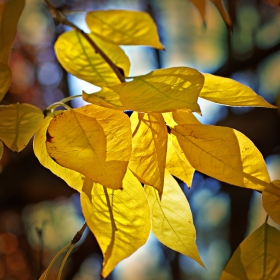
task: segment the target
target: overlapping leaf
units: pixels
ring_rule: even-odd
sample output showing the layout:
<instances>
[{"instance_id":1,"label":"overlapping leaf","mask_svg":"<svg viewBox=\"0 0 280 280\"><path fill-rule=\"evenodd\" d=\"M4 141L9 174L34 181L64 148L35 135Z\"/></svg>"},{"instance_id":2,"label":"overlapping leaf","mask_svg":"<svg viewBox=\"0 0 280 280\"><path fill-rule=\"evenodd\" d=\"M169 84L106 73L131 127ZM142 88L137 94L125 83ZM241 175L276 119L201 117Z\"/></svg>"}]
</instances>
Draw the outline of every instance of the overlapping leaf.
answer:
<instances>
[{"instance_id":1,"label":"overlapping leaf","mask_svg":"<svg viewBox=\"0 0 280 280\"><path fill-rule=\"evenodd\" d=\"M84 180L84 176L78 172L71 170L67 168L63 167L54 161L49 155L46 148L47 132L48 127L53 117L49 116L44 119L44 120L40 128L35 135L33 144L34 152L40 163L46 168L50 170L56 175L62 179L70 186L80 192L82 188Z\"/></svg>"},{"instance_id":2,"label":"overlapping leaf","mask_svg":"<svg viewBox=\"0 0 280 280\"><path fill-rule=\"evenodd\" d=\"M39 128L41 124L43 119L43 115L42 111L38 108L29 104L13 104L5 106L0 106L0 138L5 144L9 148L13 151L19 152L25 147L33 135Z\"/></svg>"},{"instance_id":3,"label":"overlapping leaf","mask_svg":"<svg viewBox=\"0 0 280 280\"><path fill-rule=\"evenodd\" d=\"M265 223L242 242L236 250L222 273L220 280L233 280L240 279L244 280L259 279L280 279L280 232L276 229Z\"/></svg>"},{"instance_id":4,"label":"overlapping leaf","mask_svg":"<svg viewBox=\"0 0 280 280\"><path fill-rule=\"evenodd\" d=\"M94 105L89 105L76 109L68 110L56 116L51 122L47 132L47 150L50 156L58 163L62 166L79 172L92 180L110 188L117 189L122 187L122 181L127 167L131 152L131 129L129 119L123 112L107 109Z\"/></svg>"},{"instance_id":5,"label":"overlapping leaf","mask_svg":"<svg viewBox=\"0 0 280 280\"><path fill-rule=\"evenodd\" d=\"M189 109L196 112L200 111L197 101L199 93L203 85L204 80L204 76L196 70L188 67L175 67L173 68L159 69L151 72L146 75L136 77L133 81L113 86L105 87L99 92L92 94L83 94L84 100L88 102L111 108L112 107L122 110L132 110L141 112L156 113L174 111L180 109Z\"/></svg>"},{"instance_id":6,"label":"overlapping leaf","mask_svg":"<svg viewBox=\"0 0 280 280\"><path fill-rule=\"evenodd\" d=\"M9 59L10 54L13 42L16 34L17 24L25 4L25 0L9 0L7 1L0 1L0 63L7 64Z\"/></svg>"},{"instance_id":7,"label":"overlapping leaf","mask_svg":"<svg viewBox=\"0 0 280 280\"><path fill-rule=\"evenodd\" d=\"M265 189L262 193L262 200L264 208L268 214L276 223L280 224L280 195L276 195L269 192ZM272 182L275 187L280 191L280 180L276 180Z\"/></svg>"},{"instance_id":8,"label":"overlapping leaf","mask_svg":"<svg viewBox=\"0 0 280 280\"><path fill-rule=\"evenodd\" d=\"M120 83L120 82L115 73L104 59L94 49L91 45L81 34L74 30L66 32L60 35L54 46L58 60L66 70L75 76L98 86L106 86ZM104 41L92 34L88 34L89 36L106 55L110 58L112 62L124 71L125 76L129 76L130 62L122 49L118 46Z\"/></svg>"},{"instance_id":9,"label":"overlapping leaf","mask_svg":"<svg viewBox=\"0 0 280 280\"><path fill-rule=\"evenodd\" d=\"M256 107L277 108L265 101L262 97L258 95L249 87L235 81L231 79L217 76L209 74L204 74L205 81L200 94L199 97L203 98L216 103L231 106L244 106L248 107L252 106Z\"/></svg>"},{"instance_id":10,"label":"overlapping leaf","mask_svg":"<svg viewBox=\"0 0 280 280\"><path fill-rule=\"evenodd\" d=\"M9 66L5 64L1 63L0 64L0 101L2 100L8 89L10 85L12 78L12 72Z\"/></svg>"},{"instance_id":11,"label":"overlapping leaf","mask_svg":"<svg viewBox=\"0 0 280 280\"><path fill-rule=\"evenodd\" d=\"M252 142L242 133L230 128L198 124L177 125L171 131L177 138L179 143L191 165L197 170L214 178L234 185L262 191L266 186L270 184L270 180L265 162L261 154Z\"/></svg>"},{"instance_id":12,"label":"overlapping leaf","mask_svg":"<svg viewBox=\"0 0 280 280\"><path fill-rule=\"evenodd\" d=\"M146 114L134 112L131 117L132 135L133 135L132 142L132 151L129 163L129 167L136 176L141 182L152 186L157 189L161 197L164 181L164 173L166 162L167 138L167 132L164 120L161 114Z\"/></svg>"},{"instance_id":13,"label":"overlapping leaf","mask_svg":"<svg viewBox=\"0 0 280 280\"><path fill-rule=\"evenodd\" d=\"M156 25L151 17L148 13L140 11L116 10L108 10L106 11L95 11L88 13L86 17L86 21L90 30L105 41L120 45L146 45L151 46L158 49L164 49L164 46L160 43Z\"/></svg>"},{"instance_id":14,"label":"overlapping leaf","mask_svg":"<svg viewBox=\"0 0 280 280\"><path fill-rule=\"evenodd\" d=\"M201 259L195 242L196 238L196 231L193 222L191 210L184 194L175 179L166 170L165 175L165 181L161 201L156 190L152 186L145 185L145 189L152 213L152 230L158 240L168 247L193 259L204 267L204 265Z\"/></svg>"},{"instance_id":15,"label":"overlapping leaf","mask_svg":"<svg viewBox=\"0 0 280 280\"><path fill-rule=\"evenodd\" d=\"M148 203L142 186L128 169L123 181L123 190L115 190L107 189L98 184L94 184L88 179L86 179L81 196L82 210L88 226L95 236L99 244L104 256L103 267L101 274L104 278L108 275L119 262L133 253L140 247L146 243L150 232L150 212Z\"/></svg>"}]
</instances>

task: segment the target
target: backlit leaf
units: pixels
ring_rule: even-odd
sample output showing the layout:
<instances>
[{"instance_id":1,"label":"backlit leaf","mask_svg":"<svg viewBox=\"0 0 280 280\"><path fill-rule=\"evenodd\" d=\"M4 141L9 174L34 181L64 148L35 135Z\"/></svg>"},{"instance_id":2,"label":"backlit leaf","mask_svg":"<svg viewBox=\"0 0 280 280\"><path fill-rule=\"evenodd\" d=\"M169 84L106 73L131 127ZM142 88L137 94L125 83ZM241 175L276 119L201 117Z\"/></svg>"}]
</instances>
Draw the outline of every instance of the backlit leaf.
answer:
<instances>
[{"instance_id":1,"label":"backlit leaf","mask_svg":"<svg viewBox=\"0 0 280 280\"><path fill-rule=\"evenodd\" d=\"M216 103L231 106L259 107L276 108L276 107L272 105L265 101L262 97L258 95L250 88L231 79L217 76L209 74L204 74L205 80L204 84L200 93L199 97L203 98Z\"/></svg>"},{"instance_id":2,"label":"backlit leaf","mask_svg":"<svg viewBox=\"0 0 280 280\"><path fill-rule=\"evenodd\" d=\"M190 0L196 7L198 10L205 25L205 14L206 4L206 0Z\"/></svg>"},{"instance_id":3,"label":"backlit leaf","mask_svg":"<svg viewBox=\"0 0 280 280\"><path fill-rule=\"evenodd\" d=\"M167 125L172 128L179 124L201 124L195 116L188 110L178 110L174 112L164 113L162 114Z\"/></svg>"},{"instance_id":4,"label":"backlit leaf","mask_svg":"<svg viewBox=\"0 0 280 280\"><path fill-rule=\"evenodd\" d=\"M220 13L222 17L228 28L232 29L232 23L230 18L222 2L222 0L211 0L215 6L216 6Z\"/></svg>"},{"instance_id":5,"label":"backlit leaf","mask_svg":"<svg viewBox=\"0 0 280 280\"><path fill-rule=\"evenodd\" d=\"M164 46L160 43L156 25L151 17L148 13L140 11L116 10L107 10L105 11L95 11L88 13L86 17L86 21L90 30L105 41L120 45L146 45L151 46L158 49L164 49Z\"/></svg>"},{"instance_id":6,"label":"backlit leaf","mask_svg":"<svg viewBox=\"0 0 280 280\"><path fill-rule=\"evenodd\" d=\"M1 63L0 64L0 101L1 101L9 88L12 78L12 72L9 66L5 64Z\"/></svg>"},{"instance_id":7,"label":"backlit leaf","mask_svg":"<svg viewBox=\"0 0 280 280\"><path fill-rule=\"evenodd\" d=\"M240 132L230 128L198 124L190 124L186 125L179 125L170 131L177 137L179 143L191 165L197 170L212 177L230 184L262 191L266 186L270 184L270 180L265 162L261 154L252 142L252 141Z\"/></svg>"},{"instance_id":8,"label":"backlit leaf","mask_svg":"<svg viewBox=\"0 0 280 280\"><path fill-rule=\"evenodd\" d=\"M34 152L40 163L66 182L70 186L80 192L82 188L84 180L83 175L73 170L63 167L55 162L49 155L46 148L47 133L47 129L53 117L49 116L44 119L44 120L40 128L35 135L33 144Z\"/></svg>"},{"instance_id":9,"label":"backlit leaf","mask_svg":"<svg viewBox=\"0 0 280 280\"><path fill-rule=\"evenodd\" d=\"M131 110L150 113L158 113L178 110L179 109L189 109L196 112L200 112L200 111L197 101L199 93L203 85L204 77L201 73L194 69L186 67L175 67L173 68L159 69L153 71L146 75L136 77L133 81L113 86L104 87L101 91L93 94L84 94L83 96L84 100L91 103L102 102L97 104L108 107L114 107L121 110Z\"/></svg>"},{"instance_id":10,"label":"backlit leaf","mask_svg":"<svg viewBox=\"0 0 280 280\"><path fill-rule=\"evenodd\" d=\"M161 114L146 114L134 112L130 118L133 138L132 139L132 151L129 163L129 168L141 182L152 186L157 189L161 197L164 181L164 173L166 162L167 140L167 129L163 118Z\"/></svg>"},{"instance_id":11,"label":"backlit leaf","mask_svg":"<svg viewBox=\"0 0 280 280\"><path fill-rule=\"evenodd\" d=\"M265 209L268 214L276 223L280 224L280 196L272 194L265 189L262 193L262 200L264 209ZM280 190L280 180L276 180L272 182L274 186Z\"/></svg>"},{"instance_id":12,"label":"backlit leaf","mask_svg":"<svg viewBox=\"0 0 280 280\"><path fill-rule=\"evenodd\" d=\"M66 70L75 76L98 86L106 86L120 83L120 82L115 73L108 64L93 48L90 44L81 34L74 30L66 32L60 35L54 46L58 60ZM104 41L92 34L88 34L90 37L97 45L119 68L123 69L125 76L129 76L130 62L122 49L118 46Z\"/></svg>"},{"instance_id":13,"label":"backlit leaf","mask_svg":"<svg viewBox=\"0 0 280 280\"><path fill-rule=\"evenodd\" d=\"M204 267L204 265L201 259L195 242L196 238L196 233L192 217L191 209L185 196L175 179L166 170L165 177L165 181L161 201L156 190L152 186L145 185L145 189L152 213L152 230L154 234L158 239L161 242L168 247L185 255L193 259Z\"/></svg>"},{"instance_id":14,"label":"backlit leaf","mask_svg":"<svg viewBox=\"0 0 280 280\"><path fill-rule=\"evenodd\" d=\"M5 144L9 148L13 151L19 152L25 147L33 135L39 128L41 124L43 119L43 115L42 111L38 108L29 104L13 104L5 106L0 106L0 138Z\"/></svg>"},{"instance_id":15,"label":"backlit leaf","mask_svg":"<svg viewBox=\"0 0 280 280\"><path fill-rule=\"evenodd\" d=\"M2 0L0 3L0 35L1 33L0 42L0 63L7 64L9 59L10 54L13 42L16 34L17 24L25 4L25 0Z\"/></svg>"},{"instance_id":16,"label":"backlit leaf","mask_svg":"<svg viewBox=\"0 0 280 280\"><path fill-rule=\"evenodd\" d=\"M0 139L0 160L2 158L4 147L3 148L3 143Z\"/></svg>"},{"instance_id":17,"label":"backlit leaf","mask_svg":"<svg viewBox=\"0 0 280 280\"><path fill-rule=\"evenodd\" d=\"M99 244L104 256L103 267L101 275L105 278L120 261L128 257L140 247L146 243L150 232L150 212L148 202L142 186L128 169L123 181L123 190L113 190L105 188L99 184L94 184L86 178L81 197L82 210L88 226L95 236Z\"/></svg>"},{"instance_id":18,"label":"backlit leaf","mask_svg":"<svg viewBox=\"0 0 280 280\"><path fill-rule=\"evenodd\" d=\"M187 184L188 187L191 187L191 185L193 177L195 170L190 164L184 153L181 148L175 136L171 134L168 134L168 144L166 160L166 169L173 175L180 179Z\"/></svg>"},{"instance_id":19,"label":"backlit leaf","mask_svg":"<svg viewBox=\"0 0 280 280\"><path fill-rule=\"evenodd\" d=\"M255 231L241 243L229 261L222 273L220 280L235 280L240 279L244 280L259 279L280 279L280 232L275 228L265 223Z\"/></svg>"},{"instance_id":20,"label":"backlit leaf","mask_svg":"<svg viewBox=\"0 0 280 280\"><path fill-rule=\"evenodd\" d=\"M104 108L94 105L89 105L76 109L67 110L56 116L51 122L47 131L47 150L49 154L56 162L62 166L79 172L92 180L110 188L116 189L122 187L122 181L127 167L131 152L131 130L129 118L122 112Z\"/></svg>"}]
</instances>

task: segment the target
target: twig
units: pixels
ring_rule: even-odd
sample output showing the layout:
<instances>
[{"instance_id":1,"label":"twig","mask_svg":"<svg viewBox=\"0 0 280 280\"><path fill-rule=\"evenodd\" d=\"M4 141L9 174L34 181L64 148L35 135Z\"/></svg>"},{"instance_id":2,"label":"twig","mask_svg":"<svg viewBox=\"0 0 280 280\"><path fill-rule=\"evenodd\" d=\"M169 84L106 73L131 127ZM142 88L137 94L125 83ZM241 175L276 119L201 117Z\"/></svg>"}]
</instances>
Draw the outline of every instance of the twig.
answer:
<instances>
[{"instance_id":1,"label":"twig","mask_svg":"<svg viewBox=\"0 0 280 280\"><path fill-rule=\"evenodd\" d=\"M68 20L63 12L59 10L55 7L47 0L45 0L45 1L48 6L55 21L73 28L83 36L93 48L94 49L96 53L100 54L100 55L111 68L115 73L121 83L125 82L125 78L123 74L122 75L123 70L116 65L112 61L95 43L90 37L89 35L79 28L74 24Z\"/></svg>"}]
</instances>

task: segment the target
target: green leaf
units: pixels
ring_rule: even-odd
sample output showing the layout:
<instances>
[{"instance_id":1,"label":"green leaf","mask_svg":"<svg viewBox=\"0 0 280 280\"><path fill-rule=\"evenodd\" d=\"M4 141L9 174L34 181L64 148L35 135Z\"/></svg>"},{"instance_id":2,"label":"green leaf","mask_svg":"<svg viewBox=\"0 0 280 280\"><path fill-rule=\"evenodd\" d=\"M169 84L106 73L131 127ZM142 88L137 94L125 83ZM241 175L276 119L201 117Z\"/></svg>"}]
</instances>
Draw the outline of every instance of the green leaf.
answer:
<instances>
[{"instance_id":1,"label":"green leaf","mask_svg":"<svg viewBox=\"0 0 280 280\"><path fill-rule=\"evenodd\" d=\"M82 188L84 180L84 176L78 172L71 170L67 168L63 167L54 161L49 155L46 148L47 132L48 127L53 117L49 116L44 119L40 128L35 135L33 145L34 153L35 155L43 166L65 181L69 186L75 189L80 192Z\"/></svg>"},{"instance_id":2,"label":"green leaf","mask_svg":"<svg viewBox=\"0 0 280 280\"><path fill-rule=\"evenodd\" d=\"M156 26L153 20L149 14L145 12L139 11L117 10L109 10L105 11L94 11L87 14L86 19L89 28L93 33L101 38L106 41L119 45L144 45L151 46L158 49L164 49L164 46L160 43L158 34Z\"/></svg>"},{"instance_id":3,"label":"green leaf","mask_svg":"<svg viewBox=\"0 0 280 280\"><path fill-rule=\"evenodd\" d=\"M265 101L262 97L258 95L250 88L231 79L217 76L209 74L204 74L205 81L199 96L200 97L219 104L231 106L243 106L248 107L252 106L255 107L278 108Z\"/></svg>"},{"instance_id":4,"label":"green leaf","mask_svg":"<svg viewBox=\"0 0 280 280\"><path fill-rule=\"evenodd\" d=\"M9 148L13 151L19 152L25 147L33 135L39 128L41 124L44 117L42 111L38 108L29 104L12 104L7 106L0 106L0 138L5 144Z\"/></svg>"},{"instance_id":5,"label":"green leaf","mask_svg":"<svg viewBox=\"0 0 280 280\"><path fill-rule=\"evenodd\" d=\"M244 280L259 279L280 279L280 232L276 229L265 223L242 242L232 256L222 273L220 280L235 280L240 279Z\"/></svg>"},{"instance_id":6,"label":"green leaf","mask_svg":"<svg viewBox=\"0 0 280 280\"><path fill-rule=\"evenodd\" d=\"M25 4L24 0L6 0L0 2L0 63L8 64L8 62L13 42L16 34L17 24Z\"/></svg>"},{"instance_id":7,"label":"green leaf","mask_svg":"<svg viewBox=\"0 0 280 280\"><path fill-rule=\"evenodd\" d=\"M54 46L57 57L62 66L69 72L75 76L98 86L107 86L120 83L120 82L115 73L108 64L94 49L86 39L81 34L74 30L66 32L59 36ZM115 64L124 71L125 76L129 76L130 61L122 49L118 46L104 41L93 34L88 34L89 36L98 46L112 61Z\"/></svg>"},{"instance_id":8,"label":"green leaf","mask_svg":"<svg viewBox=\"0 0 280 280\"><path fill-rule=\"evenodd\" d=\"M9 88L12 78L12 72L9 66L5 64L1 63L0 64L0 101L1 101Z\"/></svg>"},{"instance_id":9,"label":"green leaf","mask_svg":"<svg viewBox=\"0 0 280 280\"><path fill-rule=\"evenodd\" d=\"M161 114L146 114L134 112L130 118L133 138L132 139L132 152L128 167L141 182L152 186L157 189L161 197L164 181L164 173L166 162L167 140L167 132L164 120Z\"/></svg>"},{"instance_id":10,"label":"green leaf","mask_svg":"<svg viewBox=\"0 0 280 280\"><path fill-rule=\"evenodd\" d=\"M107 189L99 184L94 184L88 179L86 179L81 195L81 203L84 216L88 226L95 236L99 244L104 256L102 272L101 273L102 277L106 278L116 265L122 260L128 257L140 247L146 243L150 233L150 211L146 196L142 187L138 180L134 176L128 169L123 181L123 190L115 190Z\"/></svg>"},{"instance_id":11,"label":"green leaf","mask_svg":"<svg viewBox=\"0 0 280 280\"><path fill-rule=\"evenodd\" d=\"M77 109L70 109L56 116L51 122L47 131L48 136L46 144L48 153L56 162L62 166L79 172L90 179L107 187L115 189L122 188L122 181L126 171L131 152L131 130L129 118L122 112L104 108L94 105L88 105Z\"/></svg>"},{"instance_id":12,"label":"green leaf","mask_svg":"<svg viewBox=\"0 0 280 280\"><path fill-rule=\"evenodd\" d=\"M185 196L175 179L166 170L165 175L165 181L161 201L156 190L152 186L145 185L145 189L152 213L152 231L159 241L168 247L185 255L193 259L204 267L204 265L201 259L195 242L196 238L196 233L192 217L191 209Z\"/></svg>"},{"instance_id":13,"label":"green leaf","mask_svg":"<svg viewBox=\"0 0 280 280\"><path fill-rule=\"evenodd\" d=\"M133 81L113 86L105 87L99 92L92 94L82 94L85 101L107 107L114 107L120 110L131 110L149 113L157 113L173 111L180 109L189 109L196 112L201 112L197 103L198 96L203 85L204 81L204 77L201 73L194 69L186 67L176 67L172 68L160 69L153 71L146 75L136 77Z\"/></svg>"},{"instance_id":14,"label":"green leaf","mask_svg":"<svg viewBox=\"0 0 280 280\"><path fill-rule=\"evenodd\" d=\"M265 189L262 193L262 200L263 206L268 215L277 223L280 224L280 195L273 194ZM280 180L276 180L271 183L276 187L280 192Z\"/></svg>"},{"instance_id":15,"label":"green leaf","mask_svg":"<svg viewBox=\"0 0 280 280\"><path fill-rule=\"evenodd\" d=\"M265 162L261 154L252 142L252 141L240 132L230 128L216 126L197 124L189 124L185 125L177 125L171 131L177 138L180 145L191 165L197 170L207 175L230 184L261 191L270 184L270 179Z\"/></svg>"}]
</instances>

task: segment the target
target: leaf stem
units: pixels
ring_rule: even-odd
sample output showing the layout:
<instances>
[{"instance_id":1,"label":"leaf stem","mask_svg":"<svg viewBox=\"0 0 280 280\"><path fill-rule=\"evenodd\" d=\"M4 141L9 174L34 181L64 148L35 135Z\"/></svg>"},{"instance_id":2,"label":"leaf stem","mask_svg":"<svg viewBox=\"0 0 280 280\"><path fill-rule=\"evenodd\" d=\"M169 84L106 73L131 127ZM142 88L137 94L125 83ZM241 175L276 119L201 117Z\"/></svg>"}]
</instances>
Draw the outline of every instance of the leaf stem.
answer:
<instances>
[{"instance_id":1,"label":"leaf stem","mask_svg":"<svg viewBox=\"0 0 280 280\"><path fill-rule=\"evenodd\" d=\"M59 10L50 3L49 0L45 0L45 1L48 6L55 21L73 28L83 36L93 48L94 49L96 53L100 54L100 55L111 68L115 73L121 83L125 83L125 78L123 74L121 69L115 64L113 62L95 43L90 37L89 35L79 28L74 24L68 20L63 12Z\"/></svg>"},{"instance_id":2,"label":"leaf stem","mask_svg":"<svg viewBox=\"0 0 280 280\"><path fill-rule=\"evenodd\" d=\"M57 280L60 280L61 278L62 272L64 267L67 260L75 245L76 244L72 244L68 250L64 258L60 267L58 275Z\"/></svg>"}]
</instances>

